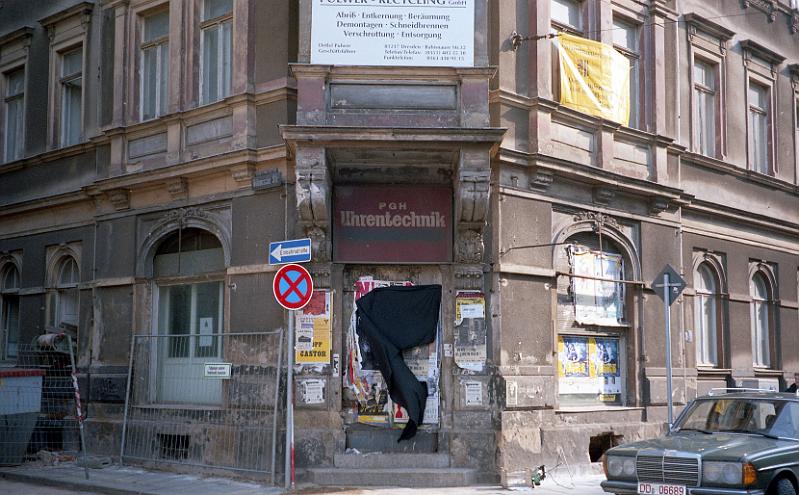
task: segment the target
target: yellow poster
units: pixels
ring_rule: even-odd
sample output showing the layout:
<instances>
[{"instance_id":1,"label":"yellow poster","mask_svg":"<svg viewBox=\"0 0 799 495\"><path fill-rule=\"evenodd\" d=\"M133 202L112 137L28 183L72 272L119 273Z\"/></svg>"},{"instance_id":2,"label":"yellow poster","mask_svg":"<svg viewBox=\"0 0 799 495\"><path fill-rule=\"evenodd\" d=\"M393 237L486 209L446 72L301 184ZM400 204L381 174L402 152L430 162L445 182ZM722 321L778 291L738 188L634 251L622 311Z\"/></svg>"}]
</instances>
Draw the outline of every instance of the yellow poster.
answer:
<instances>
[{"instance_id":1,"label":"yellow poster","mask_svg":"<svg viewBox=\"0 0 799 495\"><path fill-rule=\"evenodd\" d=\"M332 298L329 290L319 290L314 292L308 305L297 313L295 329L295 363L300 364L329 364L331 357L331 306Z\"/></svg>"},{"instance_id":2,"label":"yellow poster","mask_svg":"<svg viewBox=\"0 0 799 495\"><path fill-rule=\"evenodd\" d=\"M563 33L556 37L560 63L560 79L561 103L578 111L628 125L630 102L630 64L627 58L610 46L599 42Z\"/></svg>"}]
</instances>

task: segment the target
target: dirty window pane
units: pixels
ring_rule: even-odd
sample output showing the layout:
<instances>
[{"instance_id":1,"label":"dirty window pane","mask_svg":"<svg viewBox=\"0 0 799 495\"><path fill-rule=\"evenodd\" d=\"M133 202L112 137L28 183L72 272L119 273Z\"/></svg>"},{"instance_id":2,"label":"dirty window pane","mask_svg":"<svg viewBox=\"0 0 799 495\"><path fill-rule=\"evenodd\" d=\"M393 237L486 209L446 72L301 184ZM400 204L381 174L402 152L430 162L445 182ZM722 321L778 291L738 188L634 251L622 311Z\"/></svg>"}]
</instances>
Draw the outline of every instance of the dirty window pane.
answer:
<instances>
[{"instance_id":1,"label":"dirty window pane","mask_svg":"<svg viewBox=\"0 0 799 495\"><path fill-rule=\"evenodd\" d=\"M169 29L169 15L167 11L158 13L149 16L144 19L144 27L143 42L147 43L154 40L168 35Z\"/></svg>"},{"instance_id":2,"label":"dirty window pane","mask_svg":"<svg viewBox=\"0 0 799 495\"><path fill-rule=\"evenodd\" d=\"M158 47L152 47L142 51L142 118L146 120L156 117L157 99L157 91L158 51Z\"/></svg>"},{"instance_id":3,"label":"dirty window pane","mask_svg":"<svg viewBox=\"0 0 799 495\"><path fill-rule=\"evenodd\" d=\"M60 285L68 285L77 284L79 280L79 273L76 261L72 258L67 258L62 263L59 274L58 283Z\"/></svg>"},{"instance_id":4,"label":"dirty window pane","mask_svg":"<svg viewBox=\"0 0 799 495\"><path fill-rule=\"evenodd\" d=\"M5 357L0 352L0 358L12 358L17 356L19 336L19 297L15 295L7 295L2 297L2 302L0 326L1 334L6 336L5 349Z\"/></svg>"},{"instance_id":5,"label":"dirty window pane","mask_svg":"<svg viewBox=\"0 0 799 495\"><path fill-rule=\"evenodd\" d=\"M561 24L567 25L579 30L581 29L581 3L575 0L552 0L551 5L551 19Z\"/></svg>"},{"instance_id":6,"label":"dirty window pane","mask_svg":"<svg viewBox=\"0 0 799 495\"><path fill-rule=\"evenodd\" d=\"M190 334L191 316L191 285L179 285L161 289L167 293L166 324L165 333L170 336L168 339L169 357L173 358L180 357L189 357L189 341L187 336Z\"/></svg>"},{"instance_id":7,"label":"dirty window pane","mask_svg":"<svg viewBox=\"0 0 799 495\"><path fill-rule=\"evenodd\" d=\"M203 64L202 87L202 104L209 103L219 99L218 85L219 51L219 29L215 26L203 31Z\"/></svg>"},{"instance_id":8,"label":"dirty window pane","mask_svg":"<svg viewBox=\"0 0 799 495\"><path fill-rule=\"evenodd\" d=\"M19 272L15 266L10 263L5 270L3 275L2 284L0 286L0 290L8 290L15 289L19 288Z\"/></svg>"},{"instance_id":9,"label":"dirty window pane","mask_svg":"<svg viewBox=\"0 0 799 495\"><path fill-rule=\"evenodd\" d=\"M78 77L62 83L62 104L61 127L61 145L66 146L78 143L80 139L82 114L82 78Z\"/></svg>"},{"instance_id":10,"label":"dirty window pane","mask_svg":"<svg viewBox=\"0 0 799 495\"><path fill-rule=\"evenodd\" d=\"M196 340L195 356L200 357L209 357L217 355L218 341L219 336L211 336L211 334L216 334L222 331L220 327L219 315L220 309L220 297L221 283L217 282L211 283L196 284L197 300L196 304L197 312L196 318L197 324L197 328L196 332L199 336Z\"/></svg>"},{"instance_id":11,"label":"dirty window pane","mask_svg":"<svg viewBox=\"0 0 799 495\"><path fill-rule=\"evenodd\" d=\"M204 5L204 11L203 20L208 20L216 18L232 12L233 6L233 0L205 0Z\"/></svg>"},{"instance_id":12,"label":"dirty window pane","mask_svg":"<svg viewBox=\"0 0 799 495\"><path fill-rule=\"evenodd\" d=\"M62 54L62 77L68 76L82 72L82 48L79 48Z\"/></svg>"}]
</instances>

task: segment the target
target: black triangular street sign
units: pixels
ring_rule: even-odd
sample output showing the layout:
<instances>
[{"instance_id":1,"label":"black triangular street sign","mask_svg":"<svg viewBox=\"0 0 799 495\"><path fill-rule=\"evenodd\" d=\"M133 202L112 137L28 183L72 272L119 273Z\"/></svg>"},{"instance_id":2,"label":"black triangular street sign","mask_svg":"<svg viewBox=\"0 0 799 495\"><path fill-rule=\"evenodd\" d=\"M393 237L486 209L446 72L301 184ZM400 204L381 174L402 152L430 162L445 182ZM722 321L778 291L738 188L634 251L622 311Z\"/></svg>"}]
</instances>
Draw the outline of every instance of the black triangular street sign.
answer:
<instances>
[{"instance_id":1,"label":"black triangular street sign","mask_svg":"<svg viewBox=\"0 0 799 495\"><path fill-rule=\"evenodd\" d=\"M678 272L669 264L667 264L656 277L651 284L652 290L663 300L665 300L666 289L663 285L664 281L664 274L668 273L669 277L669 291L670 297L667 303L670 305L677 299L686 286L686 282Z\"/></svg>"}]
</instances>

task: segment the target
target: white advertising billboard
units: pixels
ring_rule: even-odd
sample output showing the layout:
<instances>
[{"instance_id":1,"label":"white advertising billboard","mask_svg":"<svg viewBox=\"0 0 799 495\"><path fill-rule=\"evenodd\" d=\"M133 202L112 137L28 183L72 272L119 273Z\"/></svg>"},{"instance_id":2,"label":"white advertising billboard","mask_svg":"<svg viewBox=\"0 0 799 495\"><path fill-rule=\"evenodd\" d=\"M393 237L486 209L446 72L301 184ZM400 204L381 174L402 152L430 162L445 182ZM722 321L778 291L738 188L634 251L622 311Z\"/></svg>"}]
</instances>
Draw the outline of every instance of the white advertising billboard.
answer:
<instances>
[{"instance_id":1,"label":"white advertising billboard","mask_svg":"<svg viewBox=\"0 0 799 495\"><path fill-rule=\"evenodd\" d=\"M474 64L474 0L313 0L311 38L311 63L337 65L416 66L470 67Z\"/></svg>"}]
</instances>

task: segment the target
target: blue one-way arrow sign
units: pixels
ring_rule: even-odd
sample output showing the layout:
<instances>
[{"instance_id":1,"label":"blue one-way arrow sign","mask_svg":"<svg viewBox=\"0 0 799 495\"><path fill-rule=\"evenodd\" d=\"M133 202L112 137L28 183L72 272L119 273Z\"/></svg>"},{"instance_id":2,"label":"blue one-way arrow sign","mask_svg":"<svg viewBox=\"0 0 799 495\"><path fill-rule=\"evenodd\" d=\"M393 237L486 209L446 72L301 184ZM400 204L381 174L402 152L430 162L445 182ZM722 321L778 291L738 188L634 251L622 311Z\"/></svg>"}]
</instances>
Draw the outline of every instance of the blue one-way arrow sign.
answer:
<instances>
[{"instance_id":1,"label":"blue one-way arrow sign","mask_svg":"<svg viewBox=\"0 0 799 495\"><path fill-rule=\"evenodd\" d=\"M269 248L269 264L274 265L295 263L310 262L312 257L311 248L311 240L308 238L304 239L300 239L275 242L271 242Z\"/></svg>"}]
</instances>

